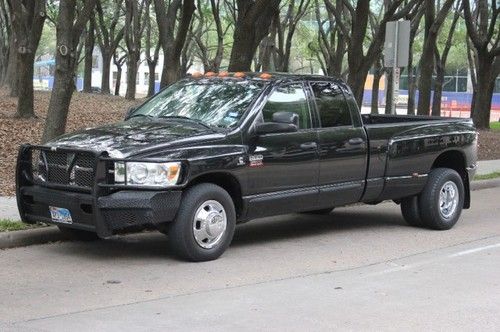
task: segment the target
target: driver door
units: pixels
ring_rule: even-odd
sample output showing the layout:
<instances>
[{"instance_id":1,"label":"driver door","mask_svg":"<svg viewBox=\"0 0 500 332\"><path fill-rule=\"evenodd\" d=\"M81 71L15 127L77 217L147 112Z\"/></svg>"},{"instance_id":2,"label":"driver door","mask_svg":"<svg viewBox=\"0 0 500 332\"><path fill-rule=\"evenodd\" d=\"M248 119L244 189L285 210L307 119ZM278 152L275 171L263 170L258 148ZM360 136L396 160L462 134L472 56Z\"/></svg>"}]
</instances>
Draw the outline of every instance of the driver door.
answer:
<instances>
[{"instance_id":1,"label":"driver door","mask_svg":"<svg viewBox=\"0 0 500 332\"><path fill-rule=\"evenodd\" d=\"M259 135L249 147L248 194L250 194L249 213L253 217L306 210L317 204L318 192L319 170L317 132L312 123L311 109L302 83L287 83L276 87L269 97L261 112L256 118L256 122L270 122L274 112L289 112L296 113L299 118L297 132L271 133Z\"/></svg>"}]
</instances>

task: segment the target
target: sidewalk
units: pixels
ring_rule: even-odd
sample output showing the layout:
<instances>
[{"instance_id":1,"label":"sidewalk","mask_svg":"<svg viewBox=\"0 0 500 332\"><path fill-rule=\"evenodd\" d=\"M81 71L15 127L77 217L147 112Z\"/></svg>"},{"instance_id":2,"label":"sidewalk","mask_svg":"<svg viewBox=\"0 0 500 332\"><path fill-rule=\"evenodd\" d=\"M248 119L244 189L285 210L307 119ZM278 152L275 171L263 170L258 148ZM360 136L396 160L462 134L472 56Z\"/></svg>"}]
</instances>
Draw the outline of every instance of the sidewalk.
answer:
<instances>
[{"instance_id":1,"label":"sidewalk","mask_svg":"<svg viewBox=\"0 0 500 332\"><path fill-rule=\"evenodd\" d=\"M18 212L17 205L15 197L0 197L0 219L20 220ZM482 175L491 173L496 172L500 172L500 160L488 160L486 161L478 161L478 168L477 175Z\"/></svg>"}]
</instances>

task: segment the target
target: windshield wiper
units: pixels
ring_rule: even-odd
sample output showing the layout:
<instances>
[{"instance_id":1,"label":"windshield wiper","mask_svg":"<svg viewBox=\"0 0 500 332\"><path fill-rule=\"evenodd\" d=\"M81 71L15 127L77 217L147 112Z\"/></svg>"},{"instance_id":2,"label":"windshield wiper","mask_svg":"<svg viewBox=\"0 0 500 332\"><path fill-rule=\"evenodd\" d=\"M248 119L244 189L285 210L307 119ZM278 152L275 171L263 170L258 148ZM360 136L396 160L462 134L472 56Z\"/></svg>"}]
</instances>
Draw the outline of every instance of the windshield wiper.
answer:
<instances>
[{"instance_id":1,"label":"windshield wiper","mask_svg":"<svg viewBox=\"0 0 500 332\"><path fill-rule=\"evenodd\" d=\"M140 114L135 114L128 117L128 119L130 119L136 117L152 117L152 116L147 114L143 114L139 113Z\"/></svg>"},{"instance_id":2,"label":"windshield wiper","mask_svg":"<svg viewBox=\"0 0 500 332\"><path fill-rule=\"evenodd\" d=\"M214 130L214 128L200 120L187 117L188 116L183 116L175 115L177 116L171 115L166 115L164 116L158 116L158 118L171 119L178 119L191 121L203 126L208 129Z\"/></svg>"}]
</instances>

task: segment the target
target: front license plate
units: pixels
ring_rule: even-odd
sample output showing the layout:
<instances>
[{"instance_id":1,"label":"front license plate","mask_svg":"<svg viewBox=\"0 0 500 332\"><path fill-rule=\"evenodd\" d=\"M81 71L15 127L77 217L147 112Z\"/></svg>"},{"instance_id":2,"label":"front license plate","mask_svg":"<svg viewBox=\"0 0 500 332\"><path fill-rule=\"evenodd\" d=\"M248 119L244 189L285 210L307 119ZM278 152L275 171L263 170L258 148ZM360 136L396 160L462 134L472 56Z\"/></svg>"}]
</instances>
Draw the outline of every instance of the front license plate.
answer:
<instances>
[{"instance_id":1,"label":"front license plate","mask_svg":"<svg viewBox=\"0 0 500 332\"><path fill-rule=\"evenodd\" d=\"M71 224L73 223L71 215L69 210L64 208L49 206L49 208L51 216L52 221L58 223Z\"/></svg>"}]
</instances>

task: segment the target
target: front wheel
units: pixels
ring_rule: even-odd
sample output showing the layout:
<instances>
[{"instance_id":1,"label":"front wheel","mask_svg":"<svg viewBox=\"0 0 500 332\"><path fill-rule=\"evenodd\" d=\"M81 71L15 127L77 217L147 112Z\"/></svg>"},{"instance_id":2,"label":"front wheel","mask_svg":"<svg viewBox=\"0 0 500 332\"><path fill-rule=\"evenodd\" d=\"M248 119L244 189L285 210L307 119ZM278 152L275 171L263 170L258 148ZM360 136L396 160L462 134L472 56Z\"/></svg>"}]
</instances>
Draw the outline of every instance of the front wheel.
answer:
<instances>
[{"instance_id":1,"label":"front wheel","mask_svg":"<svg viewBox=\"0 0 500 332\"><path fill-rule=\"evenodd\" d=\"M459 218L464 204L464 185L462 179L458 173L454 170L446 168L435 168L429 175L427 183L418 200L421 220L424 226L438 230L446 230L451 228L455 225Z\"/></svg>"},{"instance_id":2,"label":"front wheel","mask_svg":"<svg viewBox=\"0 0 500 332\"><path fill-rule=\"evenodd\" d=\"M179 210L176 217L169 230L169 243L172 250L179 256L184 259L192 261L207 261L216 259L222 255L231 242L234 234L236 220L236 216L234 204L231 198L227 192L219 186L212 184L200 184L190 188L184 193Z\"/></svg>"}]
</instances>

